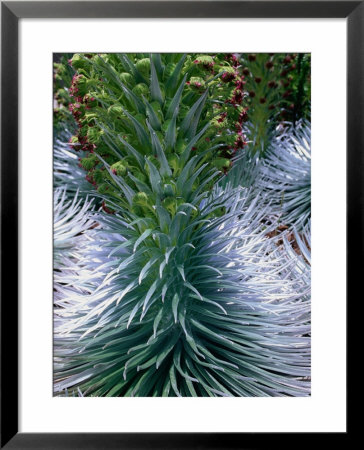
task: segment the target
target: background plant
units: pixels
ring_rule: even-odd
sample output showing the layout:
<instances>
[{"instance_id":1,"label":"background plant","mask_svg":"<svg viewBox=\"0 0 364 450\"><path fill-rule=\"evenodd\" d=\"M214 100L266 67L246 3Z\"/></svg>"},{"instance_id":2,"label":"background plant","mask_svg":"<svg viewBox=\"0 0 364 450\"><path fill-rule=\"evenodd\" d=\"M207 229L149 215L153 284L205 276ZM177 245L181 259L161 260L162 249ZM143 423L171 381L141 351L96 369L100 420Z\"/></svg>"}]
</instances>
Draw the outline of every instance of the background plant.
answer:
<instances>
[{"instance_id":1,"label":"background plant","mask_svg":"<svg viewBox=\"0 0 364 450\"><path fill-rule=\"evenodd\" d=\"M259 53L255 54L241 54L239 60L243 67L242 71L245 76L246 88L249 96L247 100L249 121L248 126L249 138L252 142L249 148L252 153L264 157L271 138L276 134L278 124L290 123L294 127L299 119L308 119L310 115L310 54L278 54Z\"/></svg>"}]
</instances>

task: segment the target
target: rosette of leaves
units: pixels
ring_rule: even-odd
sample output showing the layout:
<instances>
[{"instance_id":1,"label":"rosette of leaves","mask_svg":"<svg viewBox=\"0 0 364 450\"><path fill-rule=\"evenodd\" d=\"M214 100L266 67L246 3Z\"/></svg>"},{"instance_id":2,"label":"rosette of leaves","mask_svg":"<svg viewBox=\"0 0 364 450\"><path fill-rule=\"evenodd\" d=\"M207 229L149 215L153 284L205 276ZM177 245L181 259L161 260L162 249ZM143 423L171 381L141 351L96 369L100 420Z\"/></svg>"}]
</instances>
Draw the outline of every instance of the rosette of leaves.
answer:
<instances>
[{"instance_id":1,"label":"rosette of leaves","mask_svg":"<svg viewBox=\"0 0 364 450\"><path fill-rule=\"evenodd\" d=\"M245 88L249 95L247 102L249 122L247 127L251 143L249 148L253 154L257 153L263 157L272 138L276 132L277 125L281 122L290 122L295 126L296 122L302 118L310 119L310 54L275 54L259 53L257 54L241 54L240 59L245 77L246 84Z\"/></svg>"},{"instance_id":2,"label":"rosette of leaves","mask_svg":"<svg viewBox=\"0 0 364 450\"><path fill-rule=\"evenodd\" d=\"M281 222L288 225L293 225L298 228L301 228L309 223L311 216L311 135L309 122L299 122L295 128L292 126L284 131L281 135L275 137L270 144L266 157L262 163L260 168L260 172L256 180L256 187L258 191L264 191L270 200L275 212L280 218Z\"/></svg>"},{"instance_id":3,"label":"rosette of leaves","mask_svg":"<svg viewBox=\"0 0 364 450\"><path fill-rule=\"evenodd\" d=\"M93 267L95 282L102 273L104 278L89 296L74 293L69 299L70 309L63 310L63 319L55 330L55 395L76 395L79 389L84 396L295 396L310 395L310 307L306 268L295 252L288 254L269 234L270 228L262 225L267 211L257 207L258 198L248 201L247 192L240 189L227 192L217 189L201 204L198 192L191 191L189 204L179 205L176 214L164 228L147 218L126 222L123 215L101 213L95 218L102 228L94 235L99 250L96 256L100 267ZM216 217L215 211L225 210L224 216ZM82 311L73 309L74 304L82 304ZM88 259L94 262L95 256L92 251Z\"/></svg>"}]
</instances>

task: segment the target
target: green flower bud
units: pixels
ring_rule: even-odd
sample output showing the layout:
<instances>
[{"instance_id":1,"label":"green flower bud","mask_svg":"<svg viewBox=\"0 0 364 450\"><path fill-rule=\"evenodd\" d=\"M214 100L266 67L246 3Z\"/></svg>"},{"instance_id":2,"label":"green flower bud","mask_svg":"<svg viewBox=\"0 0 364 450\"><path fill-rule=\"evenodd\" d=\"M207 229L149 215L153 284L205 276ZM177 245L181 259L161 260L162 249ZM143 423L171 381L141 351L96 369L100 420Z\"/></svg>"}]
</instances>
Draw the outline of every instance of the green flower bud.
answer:
<instances>
[{"instance_id":1,"label":"green flower bud","mask_svg":"<svg viewBox=\"0 0 364 450\"><path fill-rule=\"evenodd\" d=\"M90 170L94 168L94 167L98 162L98 160L96 156L92 154L89 157L85 158L82 159L81 162L82 165L85 170Z\"/></svg>"},{"instance_id":2,"label":"green flower bud","mask_svg":"<svg viewBox=\"0 0 364 450\"><path fill-rule=\"evenodd\" d=\"M81 69L85 69L85 70L89 69L90 65L90 64L89 60L82 55L80 54L74 54L71 60L71 64L76 70Z\"/></svg>"},{"instance_id":3,"label":"green flower bud","mask_svg":"<svg viewBox=\"0 0 364 450\"><path fill-rule=\"evenodd\" d=\"M120 106L115 105L111 105L108 109L108 113L111 115L119 116L123 116L123 108Z\"/></svg>"},{"instance_id":4,"label":"green flower bud","mask_svg":"<svg viewBox=\"0 0 364 450\"><path fill-rule=\"evenodd\" d=\"M170 119L165 121L164 121L162 125L162 130L165 134L166 133L170 124L172 120Z\"/></svg>"},{"instance_id":5,"label":"green flower bud","mask_svg":"<svg viewBox=\"0 0 364 450\"><path fill-rule=\"evenodd\" d=\"M76 136L72 136L70 139L70 143L75 144L75 143L79 143L78 137Z\"/></svg>"},{"instance_id":6,"label":"green flower bud","mask_svg":"<svg viewBox=\"0 0 364 450\"><path fill-rule=\"evenodd\" d=\"M104 64L104 62L101 56L97 54L95 54L92 58L93 62L95 62L97 64L102 64L100 65Z\"/></svg>"},{"instance_id":7,"label":"green flower bud","mask_svg":"<svg viewBox=\"0 0 364 450\"><path fill-rule=\"evenodd\" d=\"M192 58L190 54L188 54L185 60L185 63L184 63L182 72L184 73L189 69L192 62L193 62Z\"/></svg>"},{"instance_id":8,"label":"green flower bud","mask_svg":"<svg viewBox=\"0 0 364 450\"><path fill-rule=\"evenodd\" d=\"M120 176L125 176L127 172L127 170L123 162L121 161L117 161L119 162L114 163L110 168L113 174Z\"/></svg>"},{"instance_id":9,"label":"green flower bud","mask_svg":"<svg viewBox=\"0 0 364 450\"><path fill-rule=\"evenodd\" d=\"M205 81L200 77L191 77L190 80L190 88L200 91L201 90L205 87Z\"/></svg>"},{"instance_id":10,"label":"green flower bud","mask_svg":"<svg viewBox=\"0 0 364 450\"><path fill-rule=\"evenodd\" d=\"M213 160L212 162L215 167L219 169L228 168L231 166L231 162L230 160L226 158L221 158L221 157Z\"/></svg>"},{"instance_id":11,"label":"green flower bud","mask_svg":"<svg viewBox=\"0 0 364 450\"><path fill-rule=\"evenodd\" d=\"M181 104L179 110L179 112L178 116L179 120L180 120L184 119L189 111L189 107L188 107L185 105Z\"/></svg>"},{"instance_id":12,"label":"green flower bud","mask_svg":"<svg viewBox=\"0 0 364 450\"><path fill-rule=\"evenodd\" d=\"M164 208L166 208L172 215L173 216L176 212L176 201L175 197L168 197L164 199L162 203Z\"/></svg>"},{"instance_id":13,"label":"green flower bud","mask_svg":"<svg viewBox=\"0 0 364 450\"><path fill-rule=\"evenodd\" d=\"M228 122L226 118L221 119L221 116L216 116L218 117L214 117L210 122L212 125L214 127L219 130L225 128L228 124Z\"/></svg>"},{"instance_id":14,"label":"green flower bud","mask_svg":"<svg viewBox=\"0 0 364 450\"><path fill-rule=\"evenodd\" d=\"M150 67L150 59L148 58L144 58L137 61L137 63L135 65L138 71L145 77L149 77Z\"/></svg>"},{"instance_id":15,"label":"green flower bud","mask_svg":"<svg viewBox=\"0 0 364 450\"><path fill-rule=\"evenodd\" d=\"M121 82L129 86L133 86L135 84L134 82L134 78L130 73L124 72L120 74L119 75Z\"/></svg>"},{"instance_id":16,"label":"green flower bud","mask_svg":"<svg viewBox=\"0 0 364 450\"><path fill-rule=\"evenodd\" d=\"M233 147L234 145L234 143L236 139L236 135L235 134L232 134L225 136L225 142L228 146Z\"/></svg>"},{"instance_id":17,"label":"green flower bud","mask_svg":"<svg viewBox=\"0 0 364 450\"><path fill-rule=\"evenodd\" d=\"M195 62L195 64L207 66L206 65L212 66L214 63L214 61L212 57L208 55L200 55L198 56L197 56L194 62Z\"/></svg>"},{"instance_id":18,"label":"green flower bud","mask_svg":"<svg viewBox=\"0 0 364 450\"><path fill-rule=\"evenodd\" d=\"M181 140L177 140L176 144L175 149L178 154L182 154L186 147L186 144L184 140L180 139Z\"/></svg>"},{"instance_id":19,"label":"green flower bud","mask_svg":"<svg viewBox=\"0 0 364 450\"><path fill-rule=\"evenodd\" d=\"M234 67L224 65L224 66L219 67L219 72L221 71L225 71L223 72L230 74L235 74L236 70Z\"/></svg>"},{"instance_id":20,"label":"green flower bud","mask_svg":"<svg viewBox=\"0 0 364 450\"><path fill-rule=\"evenodd\" d=\"M140 83L136 85L132 90L136 95L143 96L141 95L147 96L149 93L149 87L144 83Z\"/></svg>"},{"instance_id":21,"label":"green flower bud","mask_svg":"<svg viewBox=\"0 0 364 450\"><path fill-rule=\"evenodd\" d=\"M111 100L110 97L109 93L108 93L104 90L103 90L97 94L97 99L102 100L110 101Z\"/></svg>"},{"instance_id":22,"label":"green flower bud","mask_svg":"<svg viewBox=\"0 0 364 450\"><path fill-rule=\"evenodd\" d=\"M77 85L78 91L77 95L81 97L85 96L88 91L87 80L87 78L83 75L78 75L77 81Z\"/></svg>"},{"instance_id":23,"label":"green flower bud","mask_svg":"<svg viewBox=\"0 0 364 450\"><path fill-rule=\"evenodd\" d=\"M164 138L164 134L162 132L158 131L156 131L156 134L160 142L163 142Z\"/></svg>"},{"instance_id":24,"label":"green flower bud","mask_svg":"<svg viewBox=\"0 0 364 450\"><path fill-rule=\"evenodd\" d=\"M92 122L93 120L97 118L97 114L93 113L86 113L84 117L85 120L88 124Z\"/></svg>"},{"instance_id":25,"label":"green flower bud","mask_svg":"<svg viewBox=\"0 0 364 450\"><path fill-rule=\"evenodd\" d=\"M168 155L168 162L170 167L172 168L174 172L177 172L179 164L179 160L177 156L178 155L173 154L169 154L171 155Z\"/></svg>"},{"instance_id":26,"label":"green flower bud","mask_svg":"<svg viewBox=\"0 0 364 450\"><path fill-rule=\"evenodd\" d=\"M98 144L100 140L102 135L103 135L103 131L98 129L95 127L88 127L87 132L87 137L89 142L94 144Z\"/></svg>"},{"instance_id":27,"label":"green flower bud","mask_svg":"<svg viewBox=\"0 0 364 450\"><path fill-rule=\"evenodd\" d=\"M62 89L58 89L57 94L58 97L66 97L68 95L65 90L61 88Z\"/></svg>"},{"instance_id":28,"label":"green flower bud","mask_svg":"<svg viewBox=\"0 0 364 450\"><path fill-rule=\"evenodd\" d=\"M175 69L176 65L177 64L169 63L165 66L164 73L164 79L166 80L170 77L171 77Z\"/></svg>"},{"instance_id":29,"label":"green flower bud","mask_svg":"<svg viewBox=\"0 0 364 450\"><path fill-rule=\"evenodd\" d=\"M136 194L135 195L133 198L133 203L134 205L143 206L149 206L149 200L148 195L144 192L140 192Z\"/></svg>"}]
</instances>

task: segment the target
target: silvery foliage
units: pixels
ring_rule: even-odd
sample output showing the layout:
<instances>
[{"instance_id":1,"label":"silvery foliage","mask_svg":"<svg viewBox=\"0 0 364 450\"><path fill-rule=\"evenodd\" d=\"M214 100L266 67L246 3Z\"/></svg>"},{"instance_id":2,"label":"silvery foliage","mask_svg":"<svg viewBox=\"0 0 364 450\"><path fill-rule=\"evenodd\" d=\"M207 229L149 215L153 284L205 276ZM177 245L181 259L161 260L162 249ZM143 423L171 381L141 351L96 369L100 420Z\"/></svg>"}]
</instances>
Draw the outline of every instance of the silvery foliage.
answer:
<instances>
[{"instance_id":1,"label":"silvery foliage","mask_svg":"<svg viewBox=\"0 0 364 450\"><path fill-rule=\"evenodd\" d=\"M96 232L97 224L93 217L93 200L80 198L77 191L71 200L66 186L56 188L54 192L54 227L53 238L54 278L54 295L55 317L57 319L59 311L66 311L70 306L70 299L77 293L83 296L93 290L95 286L90 284L89 280L92 278L90 271L90 264L88 260L85 260L85 250L90 244ZM79 303L74 307L79 308ZM55 320L55 325L57 325L57 320Z\"/></svg>"},{"instance_id":2,"label":"silvery foliage","mask_svg":"<svg viewBox=\"0 0 364 450\"><path fill-rule=\"evenodd\" d=\"M309 222L311 215L311 139L310 124L302 121L296 124L295 129L292 125L287 127L272 139L265 158L261 162L261 166L255 185L258 191L265 192L273 205L274 205L275 213L280 216L283 223L293 225L297 228L302 228Z\"/></svg>"},{"instance_id":3,"label":"silvery foliage","mask_svg":"<svg viewBox=\"0 0 364 450\"><path fill-rule=\"evenodd\" d=\"M177 247L162 255L139 239L134 225L128 224L117 214L111 216L99 211L92 216L100 228L84 232L85 245L79 245L77 269L79 280L75 283L80 289L71 289L64 293L62 307L55 310L55 395L76 395L79 390L85 395L178 396L304 396L310 394L310 281L308 229L303 233L294 230L300 252L293 251L288 233L282 233L278 239L269 234L277 228L277 222L266 225L265 218L270 215L269 205L256 194L241 188L224 190L218 186L192 221L188 231L179 235ZM211 213L222 206L227 210L222 217L212 218Z\"/></svg>"},{"instance_id":4,"label":"silvery foliage","mask_svg":"<svg viewBox=\"0 0 364 450\"><path fill-rule=\"evenodd\" d=\"M78 195L84 197L89 193L94 190L92 185L85 180L85 172L83 168L79 167L79 161L80 153L77 153L68 142L72 135L72 133L65 123L65 128L56 134L53 145L53 152L54 158L53 162L54 176L54 187L62 187L67 185L67 194L71 196L78 192Z\"/></svg>"},{"instance_id":5,"label":"silvery foliage","mask_svg":"<svg viewBox=\"0 0 364 450\"><path fill-rule=\"evenodd\" d=\"M232 167L227 174L227 175L222 178L219 183L220 186L228 186L231 188L235 188L239 186L247 187L248 188L255 185L260 170L261 160L258 154L252 155L249 145L245 148L240 150L238 154L232 159Z\"/></svg>"}]
</instances>

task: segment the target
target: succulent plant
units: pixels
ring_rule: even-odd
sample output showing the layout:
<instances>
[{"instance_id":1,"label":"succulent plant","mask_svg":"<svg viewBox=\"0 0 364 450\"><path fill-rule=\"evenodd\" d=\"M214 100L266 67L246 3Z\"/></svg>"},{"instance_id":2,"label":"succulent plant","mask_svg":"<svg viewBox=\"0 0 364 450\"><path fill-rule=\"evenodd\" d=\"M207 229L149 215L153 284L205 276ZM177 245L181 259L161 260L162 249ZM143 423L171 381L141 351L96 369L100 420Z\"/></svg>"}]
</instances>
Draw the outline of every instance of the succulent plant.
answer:
<instances>
[{"instance_id":1,"label":"succulent plant","mask_svg":"<svg viewBox=\"0 0 364 450\"><path fill-rule=\"evenodd\" d=\"M310 394L310 277L308 229L289 228L277 234L276 190L270 206L266 186L258 193L253 179L262 173L246 148L245 130L246 118L244 76L238 58L231 54L74 54L70 61L75 73L71 83L69 108L77 124L77 133L62 143L62 138L55 141L55 178L57 187L55 202L55 241L65 243L55 267L54 394L64 396L302 396Z\"/></svg>"},{"instance_id":2,"label":"succulent plant","mask_svg":"<svg viewBox=\"0 0 364 450\"><path fill-rule=\"evenodd\" d=\"M309 269L304 265L297 269L297 255L290 255L277 245L277 239L267 237L270 229L262 224L266 211L255 208L246 191L238 189L234 191L215 191L192 219L195 203L181 209L167 235L156 229L147 228L140 236L137 223L128 224L117 214L95 216L103 231L96 233L99 267L93 269L95 274L93 284L98 286L90 295L75 294L68 299L71 307L62 312L66 318L55 331L55 393L73 392L78 387L84 395L99 396L293 396L309 394L310 354L309 321L310 309L308 277ZM225 207L225 215L215 218L214 210ZM82 304L82 313L73 310L73 304ZM159 247L163 237L168 245L164 248ZM100 273L105 275L100 284ZM145 228L151 225L145 220Z\"/></svg>"}]
</instances>

